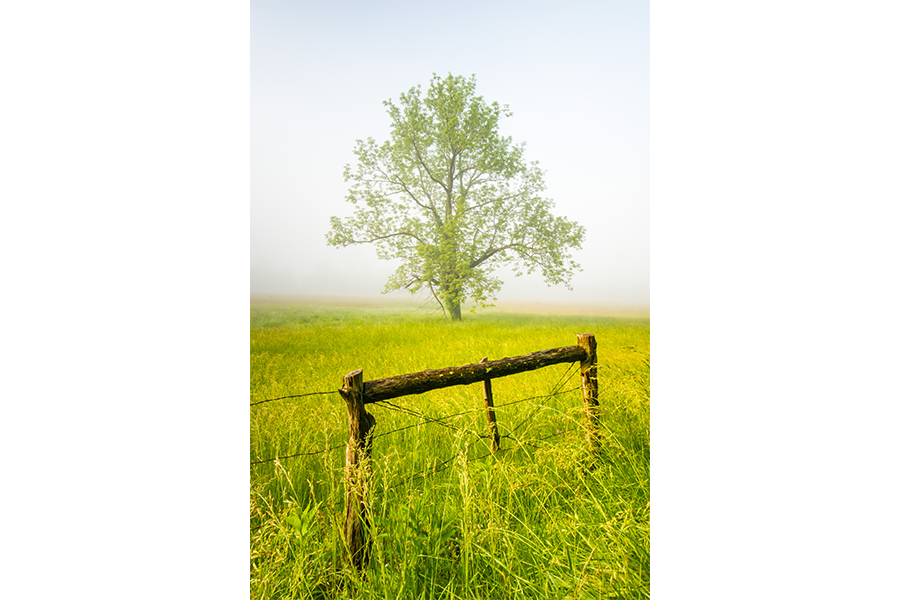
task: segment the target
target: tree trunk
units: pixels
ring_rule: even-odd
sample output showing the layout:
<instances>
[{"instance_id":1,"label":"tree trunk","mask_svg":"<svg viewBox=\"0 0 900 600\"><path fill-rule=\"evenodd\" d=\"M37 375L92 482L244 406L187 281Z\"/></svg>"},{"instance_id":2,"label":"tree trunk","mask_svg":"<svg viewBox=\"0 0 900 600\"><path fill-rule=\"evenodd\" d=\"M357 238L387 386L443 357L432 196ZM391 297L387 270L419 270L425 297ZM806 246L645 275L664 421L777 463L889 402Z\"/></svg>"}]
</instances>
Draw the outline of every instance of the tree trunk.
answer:
<instances>
[{"instance_id":1,"label":"tree trunk","mask_svg":"<svg viewBox=\"0 0 900 600\"><path fill-rule=\"evenodd\" d=\"M461 321L462 318L461 313L461 306L459 300L450 300L448 303L448 309L450 313L452 321Z\"/></svg>"},{"instance_id":2,"label":"tree trunk","mask_svg":"<svg viewBox=\"0 0 900 600\"><path fill-rule=\"evenodd\" d=\"M462 319L461 306L466 277L461 267L457 238L459 234L452 212L452 194L448 191L445 220L441 233L441 240L438 252L438 259L441 265L440 290L446 309L449 313L452 321L458 321ZM452 159L450 167L452 173L453 165ZM452 187L452 177L450 181Z\"/></svg>"}]
</instances>

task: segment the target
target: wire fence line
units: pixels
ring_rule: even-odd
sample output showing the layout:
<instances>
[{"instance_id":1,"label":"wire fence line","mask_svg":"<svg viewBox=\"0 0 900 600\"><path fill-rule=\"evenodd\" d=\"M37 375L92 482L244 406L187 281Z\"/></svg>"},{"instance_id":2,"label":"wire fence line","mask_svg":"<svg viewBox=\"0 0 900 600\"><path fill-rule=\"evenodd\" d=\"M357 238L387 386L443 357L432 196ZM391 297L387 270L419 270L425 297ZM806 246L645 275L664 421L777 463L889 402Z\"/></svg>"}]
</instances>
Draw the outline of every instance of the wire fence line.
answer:
<instances>
[{"instance_id":1,"label":"wire fence line","mask_svg":"<svg viewBox=\"0 0 900 600\"><path fill-rule=\"evenodd\" d=\"M276 461L291 458L302 456L311 456L321 454L344 447L347 444L344 443L320 450L309 452L304 452L288 455L275 457L253 461L249 464L253 465Z\"/></svg>"},{"instance_id":2,"label":"wire fence line","mask_svg":"<svg viewBox=\"0 0 900 600\"><path fill-rule=\"evenodd\" d=\"M442 471L450 467L449 463L458 457L460 453L456 453L429 470L427 469L422 472L417 472L386 488L391 490L415 479L419 478L423 479ZM516 440L519 444L540 448L534 443L549 439L567 433L573 429L566 429L557 431L541 438L528 442ZM469 457L464 462L468 463L484 459L497 454L492 451L486 453L475 457ZM511 448L502 448L497 452L504 454L512 450ZM507 434L500 437L515 439L511 434Z\"/></svg>"},{"instance_id":3,"label":"wire fence line","mask_svg":"<svg viewBox=\"0 0 900 600\"><path fill-rule=\"evenodd\" d=\"M449 419L474 412L483 412L483 408L469 409L437 418L431 417L421 412L395 405L387 401L379 401L374 403L394 411L416 417L425 421L439 425L454 431L466 433L482 439L488 439L492 436L477 433L468 428L464 428L445 422ZM275 461L303 456L314 456L345 447L345 443L318 450L274 457L252 461L251 466ZM546 399L578 390L580 388L576 387L564 390L554 390L547 394L520 399L494 406L495 409L513 405L532 400ZM385 436L421 425L420 422L401 427L385 432L372 434L371 439ZM515 431L532 417L546 403L537 406L529 415L507 433L499 437L511 438L511 432ZM567 382L574 374L573 372L568 378L559 382L555 387L560 387L561 383ZM291 396L295 397L318 394L311 393ZM277 398L272 400L283 399Z\"/></svg>"},{"instance_id":4,"label":"wire fence line","mask_svg":"<svg viewBox=\"0 0 900 600\"><path fill-rule=\"evenodd\" d=\"M386 402L382 401L378 403L389 405L401 413L417 417L429 423L434 423L455 431L466 433L482 439L488 439L493 436L481 434L471 430L444 422L449 419L473 412L480 412L485 409L470 409L438 418L429 417L423 413L402 408ZM346 447L346 442L333 446L308 452L300 452L256 460L250 462L250 466L301 456L313 456ZM544 399L569 393L580 389L576 387L541 396L535 396L497 405L495 409L531 400ZM374 439L416 427L418 427L423 423L419 422L394 429L373 434L370 439ZM500 436L502 438L512 438L511 434L531 418L545 404L541 404L536 407L531 414L510 430L510 432Z\"/></svg>"},{"instance_id":5,"label":"wire fence line","mask_svg":"<svg viewBox=\"0 0 900 600\"><path fill-rule=\"evenodd\" d=\"M330 391L315 392L311 392L300 394L291 395L268 399L250 403L250 406L253 406L269 402L280 400L304 397L318 395L326 395L330 394L339 393L341 390L328 390Z\"/></svg>"},{"instance_id":6,"label":"wire fence line","mask_svg":"<svg viewBox=\"0 0 900 600\"><path fill-rule=\"evenodd\" d=\"M576 363L573 363L563 374L559 381L551 388L553 391L557 391L574 376L575 372L573 368ZM535 409L524 419L509 432L510 434L517 430L521 425L530 420L543 405L542 404L535 407Z\"/></svg>"},{"instance_id":7,"label":"wire fence line","mask_svg":"<svg viewBox=\"0 0 900 600\"><path fill-rule=\"evenodd\" d=\"M331 390L314 392L310 392L288 395L274 398L266 399L250 403L250 406L254 406L269 402L320 395L339 394L342 390L339 389L335 390ZM367 404L380 403L390 404L383 400L371 400ZM572 363L563 376L564 377L577 363ZM507 405L528 400L526 399L521 400L505 404ZM362 393L363 398L367 397L364 391ZM501 404L499 405L495 405L495 408L505 405Z\"/></svg>"},{"instance_id":8,"label":"wire fence line","mask_svg":"<svg viewBox=\"0 0 900 600\"><path fill-rule=\"evenodd\" d=\"M537 411L546 406L546 401L549 398L574 391L579 388L573 388L562 391L558 390L569 381L576 374L570 366L551 389L550 394L517 400L504 404L507 406L528 400L544 399L545 402L538 404L532 412L508 432L500 437L514 439L520 444L533 446L534 443L522 442L513 437L512 433L526 422L533 418ZM421 473L416 473L391 486L389 489L393 489L418 477L424 478L428 476L428 471ZM458 455L454 455L430 470L432 475L438 473L449 467L449 463ZM491 451L486 454L472 458L466 458L467 463L489 457L495 453ZM560 430L535 441L539 442L564 433L570 430L566 429L565 431ZM499 452L504 453L510 448L500 448ZM492 436L479 435L480 438L488 438ZM493 407L497 408L503 404Z\"/></svg>"},{"instance_id":9,"label":"wire fence line","mask_svg":"<svg viewBox=\"0 0 900 600\"><path fill-rule=\"evenodd\" d=\"M416 472L406 477L385 489L392 490L406 484L416 479L425 479L449 468L451 462L459 456L458 453L451 456L434 467L430 470L423 470L423 472ZM539 448L536 443L570 432L571 428L557 431L541 438L528 442L516 440L519 444ZM496 453L490 451L479 456L466 458L465 462L468 463L488 458ZM407 429L418 425L418 423L413 425L380 434L381 435L386 435L403 429ZM250 531L254 531L263 527L263 522L258 525L250 527ZM498 451L503 454L510 452L510 448L502 448ZM515 439L510 433L500 437L505 437ZM343 445L332 448L333 449L344 446Z\"/></svg>"},{"instance_id":10,"label":"wire fence line","mask_svg":"<svg viewBox=\"0 0 900 600\"><path fill-rule=\"evenodd\" d=\"M580 386L572 387L564 390L560 389L573 378L579 370L573 368L578 364L573 362L547 394L517 399L495 405L494 409L511 406L529 401L540 400L529 414L505 434L499 437L514 440L519 447L524 446L539 448L538 443L572 431L572 428L562 429L538 439L527 441L519 439L512 434L526 423L533 419L539 410L545 407L550 398L579 390ZM385 400L369 403L380 405L389 410L418 418L418 422L371 435L370 440L421 426L422 422L435 424L460 433L474 436L482 440L491 438L493 436L480 434L470 429L446 422L451 419L475 412L484 412L484 407L473 408L436 418L410 408L396 405ZM456 452L447 458L429 468L405 476L385 489L392 490L419 479L424 480L449 468L462 452ZM251 461L251 465L255 465L303 456L319 455L345 447L347 443L342 443L318 450ZM496 453L491 450L476 456L467 456L464 462L469 463L512 451L515 448L501 448ZM300 397L338 393L339 390L324 392L313 392L280 397L257 402L250 405L272 401ZM263 522L250 528L251 532L262 528Z\"/></svg>"},{"instance_id":11,"label":"wire fence line","mask_svg":"<svg viewBox=\"0 0 900 600\"><path fill-rule=\"evenodd\" d=\"M571 365L563 374L559 380L551 389L550 393L540 396L518 400L493 407L507 406L528 400L543 399L542 403L538 404L532 412L509 432L500 437L515 439L519 444L535 446L533 443L519 441L512 436L513 432L535 415L538 410L546 405L546 400L551 397L574 391L580 388L572 388L561 392L560 388L568 382L576 374ZM387 489L393 489L420 477L423 479L449 468L450 464L458 455L457 453L428 470L407 476ZM495 454L492 450L485 454L472 458L467 458L465 463L483 459ZM534 441L542 441L570 431L566 428ZM485 439L492 437L475 433L479 438ZM501 448L499 452L504 453L510 449ZM466 433L474 433L470 431Z\"/></svg>"},{"instance_id":12,"label":"wire fence line","mask_svg":"<svg viewBox=\"0 0 900 600\"><path fill-rule=\"evenodd\" d=\"M463 475L469 471L468 463L493 456L492 465L506 465L506 461L499 458L513 450L512 459L521 455L534 462L546 448L555 448L554 444L537 445L546 440L567 433L577 426L570 409L561 410L559 401L551 407L549 399L578 389L562 390L581 368L587 444L595 449L597 421L596 407L598 394L596 341L593 333L578 333L577 345L541 350L525 355L489 361L486 356L477 364L429 370L365 382L361 369L345 375L342 389L293 394L251 402L249 406L289 399L340 394L347 404L350 431L345 468L346 506L344 538L353 567L363 569L368 562L365 530L369 501L364 496L366 481L373 475L370 461L373 439L415 427L424 429L413 434L415 447L423 441L428 451L412 453L412 460L387 461L387 469L378 480L387 490L438 474L453 466L455 460ZM492 435L481 435L472 418L450 420L475 411L474 407L449 415L433 417L420 410L392 403L386 400L452 386L472 384L483 381L485 416ZM561 363L571 363L547 394L494 404L491 380ZM379 404L385 409L414 418L416 422L377 435L373 430L377 420L366 411L365 404ZM317 456L341 448L345 444L337 444L330 447L251 461L251 466L275 462L275 474L284 473L293 490L293 478L278 461L303 456ZM505 411L504 436L499 434L495 410L533 400L531 411ZM458 433L447 443L447 435L421 428L429 422ZM546 422L537 423L534 418L543 409L543 417L551 416L551 433L538 439L526 440L547 431ZM334 469L336 456L330 455L321 459L327 477L337 475ZM399 455L409 447L395 440L385 444L390 456ZM334 418L331 401L317 400ZM273 438L276 448L295 436L287 434L283 439ZM327 427L313 436L324 435L326 445L332 436ZM501 449L499 440L503 436L514 441ZM439 461L443 448L452 449L452 454ZM309 448L309 441L298 441L291 444ZM265 449L255 444L251 456ZM527 412L524 418L516 419L518 412ZM474 436L479 441L470 444L468 436ZM561 447L550 452L567 451L567 447ZM315 495L312 482L308 480L311 492ZM534 452L527 450L527 445L538 449ZM522 428L521 439L514 436ZM472 406L467 399L463 406ZM250 530L260 529L261 523Z\"/></svg>"}]
</instances>

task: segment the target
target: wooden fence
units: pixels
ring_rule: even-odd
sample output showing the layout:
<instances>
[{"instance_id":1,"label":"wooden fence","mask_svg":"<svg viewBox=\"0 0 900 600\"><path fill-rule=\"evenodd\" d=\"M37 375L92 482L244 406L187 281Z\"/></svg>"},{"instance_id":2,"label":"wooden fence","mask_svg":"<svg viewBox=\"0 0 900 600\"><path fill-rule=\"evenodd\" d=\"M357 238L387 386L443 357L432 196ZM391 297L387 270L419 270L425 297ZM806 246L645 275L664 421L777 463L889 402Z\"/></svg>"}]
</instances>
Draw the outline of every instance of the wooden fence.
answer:
<instances>
[{"instance_id":1,"label":"wooden fence","mask_svg":"<svg viewBox=\"0 0 900 600\"><path fill-rule=\"evenodd\" d=\"M500 438L493 409L491 380L560 363L580 362L583 398L586 422L586 442L593 447L598 441L598 415L596 357L596 340L592 333L577 334L577 345L544 350L521 356L489 361L486 356L478 363L425 371L363 382L363 371L359 369L345 375L340 393L347 405L349 424L349 438L346 449L345 471L346 491L345 526L345 539L352 562L358 568L364 568L368 561L369 547L365 525L367 518L368 477L371 469L371 439L369 433L375 424L375 418L364 409L366 404L453 386L483 382L485 411L492 438L492 452L500 449Z\"/></svg>"}]
</instances>

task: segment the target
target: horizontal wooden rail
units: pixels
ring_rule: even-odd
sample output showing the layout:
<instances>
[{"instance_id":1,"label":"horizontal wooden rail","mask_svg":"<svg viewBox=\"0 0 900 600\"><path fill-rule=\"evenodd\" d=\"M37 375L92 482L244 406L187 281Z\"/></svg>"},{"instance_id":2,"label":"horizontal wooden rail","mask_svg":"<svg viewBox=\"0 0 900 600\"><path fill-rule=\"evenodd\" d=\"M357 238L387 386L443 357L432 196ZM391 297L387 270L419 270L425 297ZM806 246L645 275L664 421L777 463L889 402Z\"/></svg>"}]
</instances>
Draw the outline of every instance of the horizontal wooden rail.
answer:
<instances>
[{"instance_id":1,"label":"horizontal wooden rail","mask_svg":"<svg viewBox=\"0 0 900 600\"><path fill-rule=\"evenodd\" d=\"M535 352L527 355L506 358L456 367L429 370L408 374L364 382L363 394L365 405L406 395L417 394L452 386L469 384L498 378L561 363L582 362L588 359L588 351L580 346L568 346Z\"/></svg>"}]
</instances>

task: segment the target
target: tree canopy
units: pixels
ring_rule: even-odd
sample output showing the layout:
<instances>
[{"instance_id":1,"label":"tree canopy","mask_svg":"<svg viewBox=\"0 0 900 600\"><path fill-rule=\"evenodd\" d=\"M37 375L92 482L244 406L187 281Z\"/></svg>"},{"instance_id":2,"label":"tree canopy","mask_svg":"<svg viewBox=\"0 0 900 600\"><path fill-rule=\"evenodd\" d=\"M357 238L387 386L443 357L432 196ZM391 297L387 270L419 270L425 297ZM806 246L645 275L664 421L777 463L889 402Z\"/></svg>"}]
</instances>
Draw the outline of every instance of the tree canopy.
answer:
<instances>
[{"instance_id":1,"label":"tree canopy","mask_svg":"<svg viewBox=\"0 0 900 600\"><path fill-rule=\"evenodd\" d=\"M491 274L499 267L509 265L517 276L539 270L548 286L561 283L570 288L571 275L581 266L572 260L571 251L581 248L585 229L575 222L551 214L554 203L541 195L546 189L538 162L525 163L524 144L515 145L510 138L499 135L500 118L512 116L509 108L475 95L475 75L468 79L450 74L444 79L434 74L424 98L419 85L400 95L399 103L383 102L392 121L390 139L379 145L371 138L355 141L356 166L345 165L344 178L350 185L346 200L354 206L354 215L344 218L332 217L327 244L340 247L366 243L373 244L380 259L399 259L403 262L388 280L384 292L407 288L412 294L426 288L453 320L461 319L461 305L467 301L482 307L491 305L503 282Z\"/></svg>"}]
</instances>

